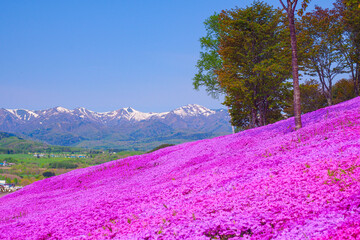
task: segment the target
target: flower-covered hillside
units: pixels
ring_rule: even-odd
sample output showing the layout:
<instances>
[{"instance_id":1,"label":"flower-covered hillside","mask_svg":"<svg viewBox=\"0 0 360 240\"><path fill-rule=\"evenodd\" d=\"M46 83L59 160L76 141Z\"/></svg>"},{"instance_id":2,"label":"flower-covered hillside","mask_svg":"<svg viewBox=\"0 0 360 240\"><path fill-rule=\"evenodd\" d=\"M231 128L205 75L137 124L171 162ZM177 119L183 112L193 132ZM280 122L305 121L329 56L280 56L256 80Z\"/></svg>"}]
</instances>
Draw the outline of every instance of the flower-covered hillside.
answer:
<instances>
[{"instance_id":1,"label":"flower-covered hillside","mask_svg":"<svg viewBox=\"0 0 360 240\"><path fill-rule=\"evenodd\" d=\"M84 169L77 170L32 184L21 190L0 199L0 239L208 239L329 239L360 238L360 97L350 101L303 115L303 129L293 132L293 118L270 125L227 136L169 147L150 154L132 157Z\"/></svg>"}]
</instances>

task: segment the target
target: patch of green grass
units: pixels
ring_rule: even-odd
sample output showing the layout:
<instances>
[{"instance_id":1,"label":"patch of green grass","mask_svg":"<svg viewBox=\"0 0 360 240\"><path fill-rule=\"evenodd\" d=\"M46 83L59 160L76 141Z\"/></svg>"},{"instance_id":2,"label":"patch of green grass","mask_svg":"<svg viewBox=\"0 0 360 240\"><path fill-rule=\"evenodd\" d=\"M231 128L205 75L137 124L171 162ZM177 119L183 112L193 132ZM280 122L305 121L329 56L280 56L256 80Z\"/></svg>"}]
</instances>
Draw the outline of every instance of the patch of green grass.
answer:
<instances>
[{"instance_id":1,"label":"patch of green grass","mask_svg":"<svg viewBox=\"0 0 360 240\"><path fill-rule=\"evenodd\" d=\"M55 172L55 175L59 175L67 172L73 170L73 168L84 168L90 166L96 165L130 156L142 154L144 152L136 151L125 151L121 152L101 151L101 153L88 152L75 154L71 154L67 152L59 153L41 153L41 157L38 157L34 154L0 154L0 163L5 160L9 163L15 163L15 165L4 167L0 167L0 174L9 174L14 176L7 179L8 182L16 183L14 177L19 177L20 180L19 185L27 185L44 178L43 173L47 171ZM78 158L77 155L87 156L85 158Z\"/></svg>"}]
</instances>

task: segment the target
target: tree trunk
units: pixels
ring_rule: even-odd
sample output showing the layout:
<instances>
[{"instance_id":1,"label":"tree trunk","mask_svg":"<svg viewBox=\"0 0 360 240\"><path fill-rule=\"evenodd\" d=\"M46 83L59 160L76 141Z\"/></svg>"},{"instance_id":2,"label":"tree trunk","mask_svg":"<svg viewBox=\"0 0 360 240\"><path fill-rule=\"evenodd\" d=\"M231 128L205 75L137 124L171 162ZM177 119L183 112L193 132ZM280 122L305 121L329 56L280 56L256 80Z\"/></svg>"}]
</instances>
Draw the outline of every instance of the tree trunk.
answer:
<instances>
[{"instance_id":1,"label":"tree trunk","mask_svg":"<svg viewBox=\"0 0 360 240\"><path fill-rule=\"evenodd\" d=\"M355 77L356 78L355 81L356 83L354 87L356 88L355 92L356 96L359 96L360 82L360 64L356 64Z\"/></svg>"},{"instance_id":2,"label":"tree trunk","mask_svg":"<svg viewBox=\"0 0 360 240\"><path fill-rule=\"evenodd\" d=\"M353 64L350 64L350 71L353 83L353 88L355 96L359 96L358 78L357 75L358 75L357 72L357 67L356 65L354 70Z\"/></svg>"},{"instance_id":3,"label":"tree trunk","mask_svg":"<svg viewBox=\"0 0 360 240\"><path fill-rule=\"evenodd\" d=\"M261 126L265 126L267 124L267 120L266 115L267 117L267 112L268 106L266 98L262 100L260 106L259 111L260 109L260 124Z\"/></svg>"},{"instance_id":4,"label":"tree trunk","mask_svg":"<svg viewBox=\"0 0 360 240\"><path fill-rule=\"evenodd\" d=\"M359 84L360 78L356 79L356 77L354 77L353 80L354 86L354 90L355 96L359 96Z\"/></svg>"},{"instance_id":5,"label":"tree trunk","mask_svg":"<svg viewBox=\"0 0 360 240\"><path fill-rule=\"evenodd\" d=\"M251 119L250 128L255 128L256 126L256 111L253 107L251 110Z\"/></svg>"},{"instance_id":6,"label":"tree trunk","mask_svg":"<svg viewBox=\"0 0 360 240\"><path fill-rule=\"evenodd\" d=\"M329 102L328 100L329 106L333 105L333 94L332 79L329 83Z\"/></svg>"},{"instance_id":7,"label":"tree trunk","mask_svg":"<svg viewBox=\"0 0 360 240\"><path fill-rule=\"evenodd\" d=\"M326 94L326 98L328 106L332 106L332 94L328 93Z\"/></svg>"},{"instance_id":8,"label":"tree trunk","mask_svg":"<svg viewBox=\"0 0 360 240\"><path fill-rule=\"evenodd\" d=\"M292 73L293 77L294 99L294 106L295 126L296 131L302 127L301 116L301 110L300 93L299 80L298 67L297 46L296 34L294 14L293 12L289 11L288 14L289 23L290 35L292 54Z\"/></svg>"},{"instance_id":9,"label":"tree trunk","mask_svg":"<svg viewBox=\"0 0 360 240\"><path fill-rule=\"evenodd\" d=\"M235 129L232 123L231 122L230 120L231 125L232 129L232 134L235 134ZM229 106L227 107L229 116L231 116L230 110Z\"/></svg>"}]
</instances>

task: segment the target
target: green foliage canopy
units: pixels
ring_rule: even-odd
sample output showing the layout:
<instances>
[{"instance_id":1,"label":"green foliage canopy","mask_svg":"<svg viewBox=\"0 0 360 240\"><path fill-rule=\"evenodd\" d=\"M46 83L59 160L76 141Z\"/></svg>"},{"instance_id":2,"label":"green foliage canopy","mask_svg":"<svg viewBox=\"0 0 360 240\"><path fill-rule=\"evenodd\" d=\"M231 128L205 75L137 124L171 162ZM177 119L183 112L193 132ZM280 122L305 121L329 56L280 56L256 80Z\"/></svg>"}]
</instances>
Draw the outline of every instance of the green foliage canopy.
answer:
<instances>
[{"instance_id":1,"label":"green foliage canopy","mask_svg":"<svg viewBox=\"0 0 360 240\"><path fill-rule=\"evenodd\" d=\"M346 69L350 72L353 83L354 92L356 96L359 96L360 90L360 23L360 0L337 0L335 6L336 14L338 14L340 19L340 23L343 29L343 34L338 46L343 57L345 62Z\"/></svg>"},{"instance_id":2,"label":"green foliage canopy","mask_svg":"<svg viewBox=\"0 0 360 240\"><path fill-rule=\"evenodd\" d=\"M224 92L218 81L216 71L222 67L222 61L218 53L219 47L219 35L220 31L219 26L219 15L215 13L207 19L204 23L206 31L206 36L200 38L201 48L203 51L200 52L200 58L197 62L196 66L198 70L193 80L193 87L198 91L201 86L205 87L208 94L215 98L219 98L217 97Z\"/></svg>"},{"instance_id":3,"label":"green foliage canopy","mask_svg":"<svg viewBox=\"0 0 360 240\"><path fill-rule=\"evenodd\" d=\"M299 25L299 33L298 40L299 44L303 46L303 64L305 73L311 76L317 76L321 85L321 89L324 96L326 97L328 105L332 105L332 91L334 79L338 74L344 73L345 67L345 61L338 46L342 38L343 29L338 15L335 10L324 9L317 6L315 10L306 14L303 16Z\"/></svg>"},{"instance_id":4,"label":"green foliage canopy","mask_svg":"<svg viewBox=\"0 0 360 240\"><path fill-rule=\"evenodd\" d=\"M356 95L354 91L354 81L353 83L352 79L341 79L335 83L333 90L333 100L334 104L337 104L351 99L355 97L356 97Z\"/></svg>"},{"instance_id":5,"label":"green foliage canopy","mask_svg":"<svg viewBox=\"0 0 360 240\"><path fill-rule=\"evenodd\" d=\"M264 125L277 120L281 117L281 111L286 97L287 89L286 79L290 77L290 53L288 41L288 32L281 12L262 2L255 2L250 7L239 9L239 8L222 12L219 16L219 20L220 28L219 33L220 37L219 54L222 60L222 68L216 71L220 85L226 92L225 104L230 108L230 113L232 117L232 123L238 126L247 127L254 127Z\"/></svg>"}]
</instances>

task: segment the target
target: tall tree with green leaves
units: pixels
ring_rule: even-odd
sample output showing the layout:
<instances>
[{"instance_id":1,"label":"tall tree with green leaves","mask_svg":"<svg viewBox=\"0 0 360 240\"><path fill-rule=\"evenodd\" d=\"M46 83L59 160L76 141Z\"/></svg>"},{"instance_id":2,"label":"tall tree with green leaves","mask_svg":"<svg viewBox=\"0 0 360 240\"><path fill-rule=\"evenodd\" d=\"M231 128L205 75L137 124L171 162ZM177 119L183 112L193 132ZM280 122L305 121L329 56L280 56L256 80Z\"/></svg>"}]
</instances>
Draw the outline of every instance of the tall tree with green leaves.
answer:
<instances>
[{"instance_id":1,"label":"tall tree with green leaves","mask_svg":"<svg viewBox=\"0 0 360 240\"><path fill-rule=\"evenodd\" d=\"M217 99L220 94L224 94L224 90L220 85L216 72L216 71L222 67L222 61L218 53L219 47L219 37L220 39L219 30L219 14L215 13L207 19L206 19L204 23L206 31L206 36L200 38L201 47L200 58L197 62L196 68L197 66L198 71L193 79L193 85L196 90L200 90L200 87L205 87L208 94Z\"/></svg>"},{"instance_id":2,"label":"tall tree with green leaves","mask_svg":"<svg viewBox=\"0 0 360 240\"><path fill-rule=\"evenodd\" d=\"M222 61L218 53L219 47L219 41L220 37L219 32L219 14L215 13L207 19L206 19L204 23L206 31L206 36L200 38L201 47L200 58L197 62L196 66L198 70L193 79L193 85L196 90L200 90L200 87L204 87L209 95L216 99L221 95L225 94L224 89L220 85L216 71L222 67ZM235 133L234 125L232 123L232 132ZM228 109L230 114L229 107Z\"/></svg>"},{"instance_id":3,"label":"tall tree with green leaves","mask_svg":"<svg viewBox=\"0 0 360 240\"><path fill-rule=\"evenodd\" d=\"M282 19L283 16L281 12L262 2L254 2L251 6L240 9L239 8L222 12L219 16L219 52L222 62L222 68L215 72L218 78L221 88L226 92L225 104L229 106L233 124L240 127L247 126L251 128L264 125L275 120L281 119L281 111L284 100L284 82L290 75L290 60L288 52L288 44L284 40L288 33Z\"/></svg>"},{"instance_id":4,"label":"tall tree with green leaves","mask_svg":"<svg viewBox=\"0 0 360 240\"><path fill-rule=\"evenodd\" d=\"M293 79L294 101L294 105L295 127L296 131L302 127L301 116L301 102L299 82L299 72L298 59L297 40L296 36L295 17L295 12L298 0L286 0L286 4L284 4L283 0L280 0L280 2L286 12L288 20L288 25L290 33L290 37L292 57L292 71ZM307 6L310 0L303 0L302 5L302 9L299 10L301 15L303 11Z\"/></svg>"},{"instance_id":5,"label":"tall tree with green leaves","mask_svg":"<svg viewBox=\"0 0 360 240\"><path fill-rule=\"evenodd\" d=\"M303 51L303 65L305 73L311 76L316 76L319 80L323 94L326 98L329 106L333 104L333 85L335 77L339 74L344 73L345 67L345 61L338 46L342 39L343 33L343 29L340 21L339 16L335 10L324 9L318 6L316 6L314 11L308 13L302 16L301 22L299 26L299 33L298 38L300 45L307 47Z\"/></svg>"},{"instance_id":6,"label":"tall tree with green leaves","mask_svg":"<svg viewBox=\"0 0 360 240\"><path fill-rule=\"evenodd\" d=\"M347 70L350 72L353 83L354 90L354 94L359 97L360 93L360 0L337 0L335 7L336 12L340 17L341 25L343 28L343 35L339 44L339 48L344 58Z\"/></svg>"}]
</instances>

